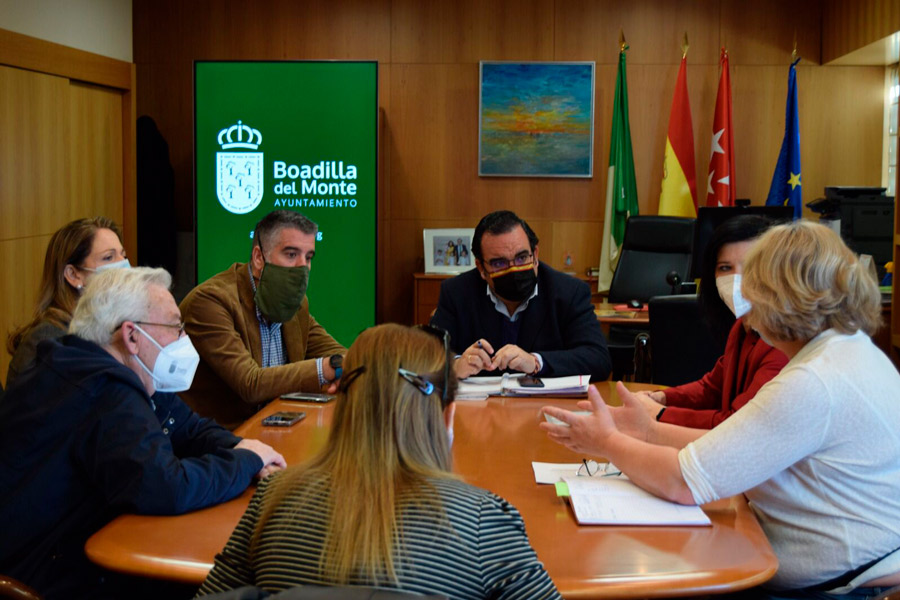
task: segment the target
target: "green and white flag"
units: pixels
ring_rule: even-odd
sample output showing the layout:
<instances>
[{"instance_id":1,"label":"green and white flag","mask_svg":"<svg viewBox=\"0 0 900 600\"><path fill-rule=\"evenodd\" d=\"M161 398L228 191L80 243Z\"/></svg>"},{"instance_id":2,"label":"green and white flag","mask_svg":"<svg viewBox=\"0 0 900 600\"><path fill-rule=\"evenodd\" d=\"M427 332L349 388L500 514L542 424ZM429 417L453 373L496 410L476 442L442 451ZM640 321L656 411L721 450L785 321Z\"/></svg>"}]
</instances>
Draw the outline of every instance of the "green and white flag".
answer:
<instances>
[{"instance_id":1,"label":"green and white flag","mask_svg":"<svg viewBox=\"0 0 900 600\"><path fill-rule=\"evenodd\" d=\"M638 214L637 192L629 122L626 68L626 51L629 47L623 43L620 53L612 123L605 213L598 279L598 291L604 292L609 289L619 256L619 251L623 241L626 221L629 216Z\"/></svg>"}]
</instances>

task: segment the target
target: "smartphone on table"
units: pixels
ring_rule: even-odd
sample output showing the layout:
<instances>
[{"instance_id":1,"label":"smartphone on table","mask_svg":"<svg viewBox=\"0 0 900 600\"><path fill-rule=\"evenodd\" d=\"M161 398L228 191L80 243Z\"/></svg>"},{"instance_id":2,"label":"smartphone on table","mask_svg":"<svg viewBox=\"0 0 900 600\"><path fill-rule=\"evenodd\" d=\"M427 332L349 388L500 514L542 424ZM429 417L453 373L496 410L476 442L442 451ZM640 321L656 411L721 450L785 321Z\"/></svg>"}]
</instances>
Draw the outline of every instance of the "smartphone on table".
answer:
<instances>
[{"instance_id":1,"label":"smartphone on table","mask_svg":"<svg viewBox=\"0 0 900 600\"><path fill-rule=\"evenodd\" d=\"M336 396L328 394L320 393L295 392L280 395L282 399L306 402L321 403L326 403L334 400Z\"/></svg>"},{"instance_id":2,"label":"smartphone on table","mask_svg":"<svg viewBox=\"0 0 900 600\"><path fill-rule=\"evenodd\" d=\"M544 383L540 378L532 376L525 376L519 379L519 384L521 387L534 388L540 388L544 387Z\"/></svg>"},{"instance_id":3,"label":"smartphone on table","mask_svg":"<svg viewBox=\"0 0 900 600\"><path fill-rule=\"evenodd\" d=\"M295 424L307 416L305 412L279 411L262 419L262 426L289 427Z\"/></svg>"}]
</instances>

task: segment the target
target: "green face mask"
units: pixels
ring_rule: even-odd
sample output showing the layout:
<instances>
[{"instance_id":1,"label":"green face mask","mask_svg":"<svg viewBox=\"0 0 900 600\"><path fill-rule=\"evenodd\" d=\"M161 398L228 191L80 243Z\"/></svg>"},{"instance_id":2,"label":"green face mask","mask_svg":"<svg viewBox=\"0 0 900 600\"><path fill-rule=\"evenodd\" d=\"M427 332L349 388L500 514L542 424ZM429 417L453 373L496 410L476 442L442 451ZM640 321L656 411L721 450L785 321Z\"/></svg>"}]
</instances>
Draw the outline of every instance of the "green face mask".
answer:
<instances>
[{"instance_id":1,"label":"green face mask","mask_svg":"<svg viewBox=\"0 0 900 600\"><path fill-rule=\"evenodd\" d=\"M294 316L301 305L307 289L309 277L309 266L291 267L283 267L266 262L263 268L254 297L256 304L264 316L272 322L287 322Z\"/></svg>"}]
</instances>

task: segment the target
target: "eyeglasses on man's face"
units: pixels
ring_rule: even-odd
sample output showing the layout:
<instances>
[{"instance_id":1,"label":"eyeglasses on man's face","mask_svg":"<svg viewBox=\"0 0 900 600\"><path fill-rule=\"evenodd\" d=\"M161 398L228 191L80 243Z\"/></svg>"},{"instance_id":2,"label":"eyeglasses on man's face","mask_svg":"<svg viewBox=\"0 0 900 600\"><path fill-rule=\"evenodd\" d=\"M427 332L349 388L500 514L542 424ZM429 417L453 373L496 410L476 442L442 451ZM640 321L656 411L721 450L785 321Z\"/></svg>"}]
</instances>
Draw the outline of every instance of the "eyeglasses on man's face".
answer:
<instances>
[{"instance_id":1,"label":"eyeglasses on man's face","mask_svg":"<svg viewBox=\"0 0 900 600\"><path fill-rule=\"evenodd\" d=\"M515 256L512 260L505 258L496 258L486 261L491 271L501 271L507 269L511 266L525 266L531 264L533 261L533 253L529 251L522 251Z\"/></svg>"},{"instance_id":2,"label":"eyeglasses on man's face","mask_svg":"<svg viewBox=\"0 0 900 600\"><path fill-rule=\"evenodd\" d=\"M177 329L177 334L179 338L185 333L185 324L182 320L175 324L167 323L146 322L142 321L136 321L134 322L140 325L148 325L164 327Z\"/></svg>"}]
</instances>

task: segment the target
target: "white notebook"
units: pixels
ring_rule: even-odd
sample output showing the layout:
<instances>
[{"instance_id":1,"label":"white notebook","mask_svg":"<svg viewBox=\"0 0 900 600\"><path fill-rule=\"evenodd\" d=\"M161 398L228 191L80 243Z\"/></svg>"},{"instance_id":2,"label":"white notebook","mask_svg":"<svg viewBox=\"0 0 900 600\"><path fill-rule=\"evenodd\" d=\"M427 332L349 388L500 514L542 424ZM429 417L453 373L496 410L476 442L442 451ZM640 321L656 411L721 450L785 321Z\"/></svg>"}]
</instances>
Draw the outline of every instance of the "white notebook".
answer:
<instances>
[{"instance_id":1,"label":"white notebook","mask_svg":"<svg viewBox=\"0 0 900 600\"><path fill-rule=\"evenodd\" d=\"M623 525L711 525L711 521L700 507L682 505L661 499L638 487L626 477L569 477L563 478L569 490L571 504L577 520L581 524Z\"/></svg>"}]
</instances>

